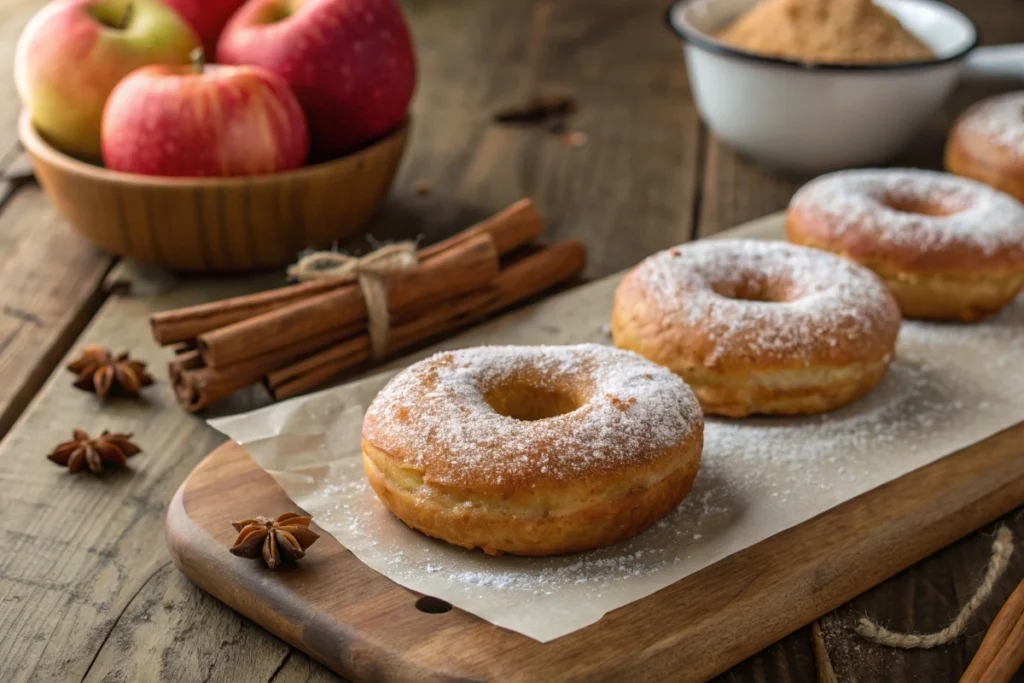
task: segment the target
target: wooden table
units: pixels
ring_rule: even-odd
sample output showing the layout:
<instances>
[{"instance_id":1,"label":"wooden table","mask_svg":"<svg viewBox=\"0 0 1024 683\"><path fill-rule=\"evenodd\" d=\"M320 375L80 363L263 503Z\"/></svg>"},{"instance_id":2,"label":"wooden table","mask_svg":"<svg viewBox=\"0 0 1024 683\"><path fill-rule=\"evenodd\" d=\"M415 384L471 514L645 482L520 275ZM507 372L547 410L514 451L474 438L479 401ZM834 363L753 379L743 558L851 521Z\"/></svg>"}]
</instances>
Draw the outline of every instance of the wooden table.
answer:
<instances>
[{"instance_id":1,"label":"wooden table","mask_svg":"<svg viewBox=\"0 0 1024 683\"><path fill-rule=\"evenodd\" d=\"M26 178L15 135L17 104L9 68L18 31L42 0L0 0L0 195L0 408L0 534L0 681L332 681L331 673L198 590L172 568L162 535L164 507L189 470L222 439L210 427L177 409L168 390L161 351L150 341L146 316L150 311L270 285L278 276L203 283L150 274L145 279L88 246L67 228L36 185ZM434 239L524 195L534 196L558 237L579 236L590 247L589 277L624 269L655 250L714 232L784 207L800 180L768 175L740 159L702 127L692 102L678 43L663 26L664 0L411 0L405 4L419 48L422 79L415 105L413 141L389 204L372 230L379 236L422 233ZM998 607L1024 573L1021 551L964 638L936 651L894 651L859 642L847 627L858 615L869 614L896 629L929 632L944 626L975 587L989 555L992 527L964 539L822 619L825 642L840 681L957 681ZM62 363L89 342L131 351L152 363L161 384L147 392L145 401L102 407L92 396L73 390ZM133 460L132 470L97 478L67 475L44 458L49 449L77 427L133 431L146 453ZM495 127L488 118L495 109L539 92L569 92L583 107L573 123L590 138L584 147L566 148L546 132ZM816 679L812 631L805 627L722 676L721 681L808 681ZM990 43L1024 40L1022 0L958 0ZM990 90L963 88L900 163L937 167L946 129L955 113ZM217 408L222 413L248 409L266 401L254 391ZM137 282L132 294L116 294L110 283L127 277ZM1024 538L1024 513L1002 520ZM431 184L428 196L415 191L421 180Z\"/></svg>"}]
</instances>

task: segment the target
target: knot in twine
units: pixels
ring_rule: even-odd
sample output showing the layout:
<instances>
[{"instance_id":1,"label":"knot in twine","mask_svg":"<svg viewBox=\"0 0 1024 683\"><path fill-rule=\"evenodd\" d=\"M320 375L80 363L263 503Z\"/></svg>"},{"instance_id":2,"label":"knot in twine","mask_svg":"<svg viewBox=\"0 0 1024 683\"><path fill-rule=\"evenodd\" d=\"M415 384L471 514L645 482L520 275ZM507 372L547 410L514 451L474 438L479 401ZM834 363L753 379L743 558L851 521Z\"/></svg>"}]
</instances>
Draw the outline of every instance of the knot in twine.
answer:
<instances>
[{"instance_id":1,"label":"knot in twine","mask_svg":"<svg viewBox=\"0 0 1024 683\"><path fill-rule=\"evenodd\" d=\"M387 274L417 266L416 244L410 240L383 246L361 258L331 251L314 252L303 257L296 263L288 268L288 276L301 282L351 276L355 276L366 304L368 319L368 329L372 355L375 360L382 358L386 352L390 325L387 298L387 290L384 279Z\"/></svg>"},{"instance_id":2,"label":"knot in twine","mask_svg":"<svg viewBox=\"0 0 1024 683\"><path fill-rule=\"evenodd\" d=\"M866 617L862 617L854 630L861 638L882 645L894 648L910 649L917 648L932 648L944 645L961 635L970 620L978 609L990 595L995 585L1005 571L1013 551L1013 535L1008 527L1002 526L998 531L992 546L992 552L985 575L975 593L961 609L952 622L945 628L938 632L929 634L899 633L893 632Z\"/></svg>"}]
</instances>

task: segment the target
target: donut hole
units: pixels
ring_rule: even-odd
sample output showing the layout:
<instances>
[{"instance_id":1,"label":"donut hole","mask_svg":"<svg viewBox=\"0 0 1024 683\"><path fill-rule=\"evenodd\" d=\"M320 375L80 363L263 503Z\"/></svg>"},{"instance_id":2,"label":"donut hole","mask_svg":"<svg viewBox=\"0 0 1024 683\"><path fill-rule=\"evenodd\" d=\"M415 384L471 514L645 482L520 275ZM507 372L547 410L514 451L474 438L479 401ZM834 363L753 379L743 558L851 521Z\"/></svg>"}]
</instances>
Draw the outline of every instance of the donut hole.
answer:
<instances>
[{"instance_id":1,"label":"donut hole","mask_svg":"<svg viewBox=\"0 0 1024 683\"><path fill-rule=\"evenodd\" d=\"M957 213L965 208L953 202L946 202L940 203L923 201L921 198L911 197L890 196L883 199L883 203L889 208L897 212L921 215L933 217L943 217Z\"/></svg>"},{"instance_id":2,"label":"donut hole","mask_svg":"<svg viewBox=\"0 0 1024 683\"><path fill-rule=\"evenodd\" d=\"M716 283L712 285L713 291L720 296L734 300L767 303L781 303L790 299L784 289L771 283L758 281L754 279L746 279L732 282Z\"/></svg>"},{"instance_id":3,"label":"donut hole","mask_svg":"<svg viewBox=\"0 0 1024 683\"><path fill-rule=\"evenodd\" d=\"M484 395L485 401L500 415L523 421L534 421L552 418L575 411L580 407L581 403L576 396L568 392L516 382L512 382L494 388Z\"/></svg>"}]
</instances>

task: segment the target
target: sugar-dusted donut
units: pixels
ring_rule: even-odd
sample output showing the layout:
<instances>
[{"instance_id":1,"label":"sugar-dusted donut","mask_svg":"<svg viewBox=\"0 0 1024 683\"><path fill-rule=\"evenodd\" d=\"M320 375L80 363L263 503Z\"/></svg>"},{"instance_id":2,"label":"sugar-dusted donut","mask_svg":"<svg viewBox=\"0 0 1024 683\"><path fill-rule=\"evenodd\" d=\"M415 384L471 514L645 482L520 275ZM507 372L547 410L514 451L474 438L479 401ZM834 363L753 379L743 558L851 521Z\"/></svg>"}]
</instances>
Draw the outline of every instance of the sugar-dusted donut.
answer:
<instances>
[{"instance_id":1,"label":"sugar-dusted donut","mask_svg":"<svg viewBox=\"0 0 1024 683\"><path fill-rule=\"evenodd\" d=\"M634 354L603 346L590 344L574 346L481 347L441 353L413 365L396 375L370 404L363 423L362 442L364 471L381 501L408 526L458 546L481 549L490 554L546 555L594 549L638 534L677 506L689 491L698 468L703 442L703 416L693 392L674 374Z\"/></svg>"},{"instance_id":2,"label":"sugar-dusted donut","mask_svg":"<svg viewBox=\"0 0 1024 683\"><path fill-rule=\"evenodd\" d=\"M888 169L845 171L824 175L801 188L791 201L785 221L790 242L834 252L866 266L880 275L896 298L905 317L975 321L1001 310L1024 286L1024 206L1014 198L979 182L949 174L922 170Z\"/></svg>"},{"instance_id":3,"label":"sugar-dusted donut","mask_svg":"<svg viewBox=\"0 0 1024 683\"><path fill-rule=\"evenodd\" d=\"M614 343L670 368L692 386L706 412L738 417L754 414L795 414L825 412L851 401L877 385L892 358L901 319L897 305L881 281L867 269L825 252L783 243L754 240L708 240L675 247L648 258L626 275L615 294L612 324Z\"/></svg>"},{"instance_id":4,"label":"sugar-dusted donut","mask_svg":"<svg viewBox=\"0 0 1024 683\"><path fill-rule=\"evenodd\" d=\"M1024 202L1024 90L983 99L974 105L958 118L948 137L945 152L945 166L950 172L986 183Z\"/></svg>"}]
</instances>

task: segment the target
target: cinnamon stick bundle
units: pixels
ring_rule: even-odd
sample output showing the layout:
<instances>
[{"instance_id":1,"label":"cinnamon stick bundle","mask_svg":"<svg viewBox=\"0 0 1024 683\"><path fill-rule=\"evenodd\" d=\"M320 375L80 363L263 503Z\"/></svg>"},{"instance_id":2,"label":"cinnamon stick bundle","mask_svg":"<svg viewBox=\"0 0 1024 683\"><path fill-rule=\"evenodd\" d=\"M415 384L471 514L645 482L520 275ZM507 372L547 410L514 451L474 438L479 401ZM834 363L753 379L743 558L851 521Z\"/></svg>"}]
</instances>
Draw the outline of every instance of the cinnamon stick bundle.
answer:
<instances>
[{"instance_id":1,"label":"cinnamon stick bundle","mask_svg":"<svg viewBox=\"0 0 1024 683\"><path fill-rule=\"evenodd\" d=\"M355 283L354 277L306 282L296 285L189 307L156 313L149 318L154 339L162 346L183 342L194 341L198 335L281 307L307 297Z\"/></svg>"},{"instance_id":2,"label":"cinnamon stick bundle","mask_svg":"<svg viewBox=\"0 0 1024 683\"><path fill-rule=\"evenodd\" d=\"M169 373L180 405L194 412L242 388L262 381L276 399L285 398L312 390L372 360L381 360L472 324L554 286L581 272L585 263L584 245L575 241L526 249L543 232L543 221L530 200L524 199L465 231L418 252L415 266L374 275L386 294L386 305L378 301L370 311L357 273L315 281L258 294L156 314L151 319L155 339L164 345L176 344L177 354L169 363ZM372 322L378 335L384 331L378 316L384 314L387 333L371 344L369 329Z\"/></svg>"},{"instance_id":3,"label":"cinnamon stick bundle","mask_svg":"<svg viewBox=\"0 0 1024 683\"><path fill-rule=\"evenodd\" d=\"M308 337L366 320L368 312L365 298L358 285L353 283L224 327L199 335L198 344L210 366L225 366L290 346ZM448 298L478 289L498 276L499 256L492 239L485 235L477 235L425 262L416 268L385 275L389 313L395 314L410 310L441 297Z\"/></svg>"},{"instance_id":4,"label":"cinnamon stick bundle","mask_svg":"<svg viewBox=\"0 0 1024 683\"><path fill-rule=\"evenodd\" d=\"M150 321L155 341L164 346L194 339L204 333L274 310L317 294L352 285L356 282L356 276L345 276L330 280L319 280L248 295L152 314ZM420 261L430 260L476 235L487 235L491 237L499 254L504 255L539 238L543 230L543 220L530 199L522 199L477 225L420 251Z\"/></svg>"},{"instance_id":5,"label":"cinnamon stick bundle","mask_svg":"<svg viewBox=\"0 0 1024 683\"><path fill-rule=\"evenodd\" d=\"M471 325L494 313L533 296L581 272L585 264L585 248L581 242L572 240L557 244L516 262L500 274L487 291L468 297L457 305L444 308L394 327L388 349L390 355ZM369 339L364 335L356 339L362 343L351 345L347 342L324 350L299 362L268 373L265 384L277 401L304 393L345 373L369 359Z\"/></svg>"}]
</instances>

